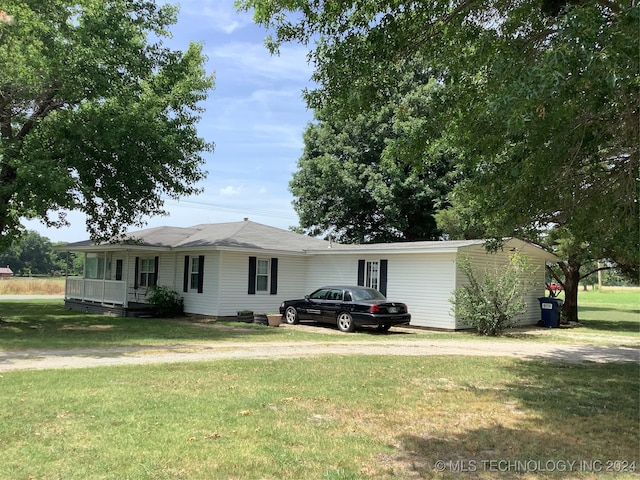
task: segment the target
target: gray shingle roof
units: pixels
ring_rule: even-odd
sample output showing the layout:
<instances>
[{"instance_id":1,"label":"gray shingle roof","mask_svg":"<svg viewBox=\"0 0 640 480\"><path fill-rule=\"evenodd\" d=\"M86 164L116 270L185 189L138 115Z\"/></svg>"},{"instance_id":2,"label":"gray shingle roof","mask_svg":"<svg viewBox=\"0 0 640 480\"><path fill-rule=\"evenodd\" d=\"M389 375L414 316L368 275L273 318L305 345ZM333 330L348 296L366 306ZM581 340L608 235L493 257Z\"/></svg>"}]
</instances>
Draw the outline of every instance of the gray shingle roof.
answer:
<instances>
[{"instance_id":1,"label":"gray shingle roof","mask_svg":"<svg viewBox=\"0 0 640 480\"><path fill-rule=\"evenodd\" d=\"M419 242L402 242L378 244L339 244L261 224L245 220L246 221L214 224L203 224L190 227L158 227L128 233L128 239L123 242L96 244L89 240L69 244L57 248L66 250L87 251L121 250L126 247L131 248L167 249L228 248L279 251L295 254L338 254L359 253L366 254L455 252L461 249L482 245L484 240L425 241ZM509 239L506 244L515 244L519 249L524 246L544 252L540 247L515 239ZM553 254L545 252L550 262L557 259Z\"/></svg>"},{"instance_id":2,"label":"gray shingle roof","mask_svg":"<svg viewBox=\"0 0 640 480\"><path fill-rule=\"evenodd\" d=\"M326 249L330 242L250 221L235 222L214 224L203 224L190 227L157 227L128 233L126 241L118 242L114 245L106 243L102 244L103 247L127 244L145 247L185 248L220 247L230 247L297 252L303 252L310 249ZM68 249L78 248L83 249L98 246L89 240L68 244L63 248Z\"/></svg>"}]
</instances>

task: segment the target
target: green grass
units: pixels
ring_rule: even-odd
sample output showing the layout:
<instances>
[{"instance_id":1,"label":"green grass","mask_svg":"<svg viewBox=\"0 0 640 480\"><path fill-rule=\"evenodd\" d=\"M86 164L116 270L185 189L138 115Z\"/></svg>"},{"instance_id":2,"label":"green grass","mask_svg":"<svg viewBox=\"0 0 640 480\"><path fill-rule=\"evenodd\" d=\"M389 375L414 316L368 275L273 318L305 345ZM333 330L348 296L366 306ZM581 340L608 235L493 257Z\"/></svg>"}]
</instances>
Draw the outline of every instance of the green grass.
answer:
<instances>
[{"instance_id":1,"label":"green grass","mask_svg":"<svg viewBox=\"0 0 640 480\"><path fill-rule=\"evenodd\" d=\"M580 291L578 299L578 313L581 325L569 328L549 329L541 329L525 332L519 332L514 336L519 339L525 339L566 343L616 345L640 346L640 289L629 291L614 290L596 291Z\"/></svg>"},{"instance_id":2,"label":"green grass","mask_svg":"<svg viewBox=\"0 0 640 480\"><path fill-rule=\"evenodd\" d=\"M260 325L236 322L212 322L208 324L224 328L206 328L193 322L179 322L173 319L127 318L83 313L66 310L60 300L0 300L0 347L6 350L43 349L107 348L114 346L156 346L222 341L262 342L267 341L300 341L304 340L331 341L385 340L390 335L378 334L374 329L347 335L337 333L335 328L321 328L313 332L283 328L272 328ZM446 334L416 330L413 334L401 333L391 333L394 338L418 337L423 338L455 338L455 333ZM191 319L198 320L198 316Z\"/></svg>"},{"instance_id":3,"label":"green grass","mask_svg":"<svg viewBox=\"0 0 640 480\"><path fill-rule=\"evenodd\" d=\"M258 325L235 322L217 322L227 328L207 328L187 322L179 322L172 319L128 318L91 314L66 310L60 300L0 301L0 344L4 350L42 349L105 348L116 346L138 346L186 344L213 341L242 341L299 340L308 339L309 336L320 338L324 335L282 330Z\"/></svg>"},{"instance_id":4,"label":"green grass","mask_svg":"<svg viewBox=\"0 0 640 480\"><path fill-rule=\"evenodd\" d=\"M571 365L501 358L443 357L365 357L355 356L271 361L242 360L207 363L4 373L0 378L0 449L3 453L0 472L1 479L319 479L457 478L456 472L435 473L436 461L443 460L454 468L457 462L560 460L573 461L622 461L639 463L638 366L629 364L595 365ZM471 478L496 478L496 472L478 470ZM522 472L501 472L500 478L523 478ZM584 478L626 478L597 472ZM542 476L566 479L566 471ZM525 478L540 478L535 472Z\"/></svg>"},{"instance_id":5,"label":"green grass","mask_svg":"<svg viewBox=\"0 0 640 480\"><path fill-rule=\"evenodd\" d=\"M590 328L597 330L616 332L625 332L640 333L640 289L632 291L588 291L579 293L579 319Z\"/></svg>"},{"instance_id":6,"label":"green grass","mask_svg":"<svg viewBox=\"0 0 640 480\"><path fill-rule=\"evenodd\" d=\"M638 478L605 470L640 465L640 374L637 364L572 364L504 358L328 356L310 359L246 360L64 370L6 372L0 375L0 479L285 479L352 480L369 479L458 478L460 469L476 468L468 478L567 478L567 471L492 471L490 461L535 465L557 460L595 466L595 470L570 473L571 478ZM386 336L367 333L344 335L322 329L317 333L231 322L218 330L169 320L106 317L65 311L59 301L1 301L0 344L3 350L34 348L90 348L115 346L188 344L209 341L385 340L401 338L434 338L483 339L467 333L418 333ZM635 294L588 293L580 298L585 327L570 329L537 329L514 336L509 341L605 342L638 345L638 312ZM445 472L436 472L437 460L445 461Z\"/></svg>"},{"instance_id":7,"label":"green grass","mask_svg":"<svg viewBox=\"0 0 640 480\"><path fill-rule=\"evenodd\" d=\"M158 346L197 343L212 341L318 341L357 341L362 340L383 342L390 338L397 339L424 339L491 340L476 335L472 332L436 332L416 329L408 333L393 332L389 335L381 335L369 330L347 335L336 334L336 330L328 327L311 332L284 328L273 328L237 322L215 322L225 328L204 328L193 323L162 319L123 318L74 312L64 309L61 300L4 300L0 298L0 347L5 350L42 349L105 348L116 346ZM507 336L505 340L547 342L640 345L640 291L631 291L580 292L579 311L583 326L576 328L547 329L535 328L519 329Z\"/></svg>"}]
</instances>

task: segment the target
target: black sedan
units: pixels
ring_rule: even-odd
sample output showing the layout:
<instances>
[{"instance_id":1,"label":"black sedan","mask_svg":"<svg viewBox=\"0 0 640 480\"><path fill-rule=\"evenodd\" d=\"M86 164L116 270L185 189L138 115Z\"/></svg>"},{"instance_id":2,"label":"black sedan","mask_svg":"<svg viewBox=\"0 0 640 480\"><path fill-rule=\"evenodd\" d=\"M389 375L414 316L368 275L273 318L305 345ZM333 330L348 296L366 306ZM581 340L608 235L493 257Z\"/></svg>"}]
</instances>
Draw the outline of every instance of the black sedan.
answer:
<instances>
[{"instance_id":1,"label":"black sedan","mask_svg":"<svg viewBox=\"0 0 640 480\"><path fill-rule=\"evenodd\" d=\"M284 301L280 307L280 312L283 316L284 321L289 324L295 324L302 320L313 320L317 322L336 324L339 330L346 332L353 332L357 326L377 326L379 330L386 331L393 325L409 324L411 317L405 304L398 302L390 302L377 290L370 288L358 286L326 286L316 290L302 299Z\"/></svg>"}]
</instances>

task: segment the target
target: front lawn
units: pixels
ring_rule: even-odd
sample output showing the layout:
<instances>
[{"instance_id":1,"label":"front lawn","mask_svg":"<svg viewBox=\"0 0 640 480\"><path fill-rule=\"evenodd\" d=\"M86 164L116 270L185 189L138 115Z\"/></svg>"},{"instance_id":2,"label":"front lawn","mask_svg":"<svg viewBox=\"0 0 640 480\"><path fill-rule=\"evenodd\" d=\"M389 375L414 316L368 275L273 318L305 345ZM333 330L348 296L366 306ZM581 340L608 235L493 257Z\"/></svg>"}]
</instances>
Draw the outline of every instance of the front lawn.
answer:
<instances>
[{"instance_id":1,"label":"front lawn","mask_svg":"<svg viewBox=\"0 0 640 480\"><path fill-rule=\"evenodd\" d=\"M461 472L474 479L588 478L638 478L629 471L640 469L639 366L632 364L568 364L505 358L328 356L310 359L216 361L205 363L2 373L0 377L0 448L4 457L0 463L0 479L285 479L326 480L458 478Z\"/></svg>"},{"instance_id":2,"label":"front lawn","mask_svg":"<svg viewBox=\"0 0 640 480\"><path fill-rule=\"evenodd\" d=\"M0 470L1 479L309 479L328 480L456 478L462 474L469 478L635 478L640 466L640 372L637 364L570 364L509 358L329 356L299 359L243 360L64 370L3 372L0 378L0 451L4 452ZM60 301L4 301L0 301L0 344L3 349L50 348L87 348L144 345L169 345L221 341L317 340L336 341L432 338L484 339L468 333L421 332L378 335L369 332L344 336L328 328L309 333L303 329L277 328L230 322L217 329L169 320L106 317L63 310ZM509 341L599 342L638 345L638 311L635 297L600 296L580 299L585 326L571 329L534 329L514 334Z\"/></svg>"},{"instance_id":3,"label":"front lawn","mask_svg":"<svg viewBox=\"0 0 640 480\"><path fill-rule=\"evenodd\" d=\"M251 324L235 322L220 322L210 323L224 328L207 328L194 323L197 317L181 322L168 319L124 318L82 313L64 310L62 300L3 300L0 295L0 348L5 350L44 349L105 348L115 346L156 346L222 341L299 341L303 340L330 341L354 341L363 340L384 342L387 338L402 339L422 339L491 340L476 335L472 331L462 332L439 332L415 329L409 331L392 329L390 335L378 334L370 329L352 334L339 334L335 328L325 327L311 331L287 328L272 328ZM614 345L640 345L640 291L626 292L590 292L580 292L580 316L584 325L579 327L554 329L534 328L518 329L504 338L516 342L527 341Z\"/></svg>"}]
</instances>

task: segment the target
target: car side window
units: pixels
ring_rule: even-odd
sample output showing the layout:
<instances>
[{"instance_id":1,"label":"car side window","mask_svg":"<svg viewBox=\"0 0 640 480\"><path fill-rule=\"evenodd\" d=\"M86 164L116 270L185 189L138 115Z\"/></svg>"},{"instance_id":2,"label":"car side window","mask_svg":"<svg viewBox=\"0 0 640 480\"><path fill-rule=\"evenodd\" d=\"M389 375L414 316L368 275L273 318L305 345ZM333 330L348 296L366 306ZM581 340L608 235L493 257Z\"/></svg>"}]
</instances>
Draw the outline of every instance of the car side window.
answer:
<instances>
[{"instance_id":1,"label":"car side window","mask_svg":"<svg viewBox=\"0 0 640 480\"><path fill-rule=\"evenodd\" d=\"M352 297L350 292L346 291L344 294L344 301L348 302L353 301Z\"/></svg>"},{"instance_id":2,"label":"car side window","mask_svg":"<svg viewBox=\"0 0 640 480\"><path fill-rule=\"evenodd\" d=\"M342 298L343 294L342 290L331 290L328 295L327 298L328 300L341 301L342 301Z\"/></svg>"},{"instance_id":3,"label":"car side window","mask_svg":"<svg viewBox=\"0 0 640 480\"><path fill-rule=\"evenodd\" d=\"M317 299L315 300L323 299L326 297L327 293L330 290L325 289L321 289L317 291L312 293L310 297L312 299Z\"/></svg>"}]
</instances>

